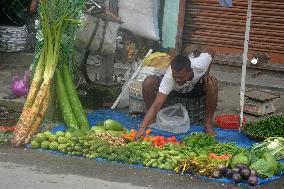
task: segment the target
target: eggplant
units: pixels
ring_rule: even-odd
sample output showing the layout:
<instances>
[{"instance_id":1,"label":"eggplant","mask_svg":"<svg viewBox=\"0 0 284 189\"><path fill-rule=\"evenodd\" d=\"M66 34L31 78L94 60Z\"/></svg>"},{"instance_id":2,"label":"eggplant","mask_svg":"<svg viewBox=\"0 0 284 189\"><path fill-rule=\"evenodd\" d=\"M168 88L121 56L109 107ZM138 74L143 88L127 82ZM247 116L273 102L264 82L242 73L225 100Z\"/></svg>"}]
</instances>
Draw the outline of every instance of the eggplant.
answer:
<instances>
[{"instance_id":1,"label":"eggplant","mask_svg":"<svg viewBox=\"0 0 284 189\"><path fill-rule=\"evenodd\" d=\"M214 170L212 174L212 177L215 178L221 178L222 176L221 171L217 169L218 170Z\"/></svg>"},{"instance_id":2,"label":"eggplant","mask_svg":"<svg viewBox=\"0 0 284 189\"><path fill-rule=\"evenodd\" d=\"M232 175L232 180L236 183L237 183L241 182L242 178L240 174L240 173L237 172Z\"/></svg>"},{"instance_id":3,"label":"eggplant","mask_svg":"<svg viewBox=\"0 0 284 189\"><path fill-rule=\"evenodd\" d=\"M248 179L248 183L252 186L253 186L257 185L258 181L258 178L255 176L250 176Z\"/></svg>"},{"instance_id":4,"label":"eggplant","mask_svg":"<svg viewBox=\"0 0 284 189\"><path fill-rule=\"evenodd\" d=\"M227 168L226 167L225 175L227 178L231 178L233 173L231 169Z\"/></svg>"},{"instance_id":5,"label":"eggplant","mask_svg":"<svg viewBox=\"0 0 284 189\"><path fill-rule=\"evenodd\" d=\"M219 170L221 174L221 175L225 176L226 170L226 165L222 164L220 164L217 166L217 170Z\"/></svg>"},{"instance_id":6,"label":"eggplant","mask_svg":"<svg viewBox=\"0 0 284 189\"><path fill-rule=\"evenodd\" d=\"M234 167L232 170L233 173L238 173L242 170L238 167Z\"/></svg>"},{"instance_id":7,"label":"eggplant","mask_svg":"<svg viewBox=\"0 0 284 189\"><path fill-rule=\"evenodd\" d=\"M240 174L242 177L242 178L247 180L251 175L251 170L248 168L243 168L242 170L241 168Z\"/></svg>"},{"instance_id":8,"label":"eggplant","mask_svg":"<svg viewBox=\"0 0 284 189\"><path fill-rule=\"evenodd\" d=\"M257 178L257 174L256 170L252 169L250 171L250 176L256 176Z\"/></svg>"},{"instance_id":9,"label":"eggplant","mask_svg":"<svg viewBox=\"0 0 284 189\"><path fill-rule=\"evenodd\" d=\"M247 165L243 164L237 164L233 167L236 167L240 169L247 168L248 168Z\"/></svg>"}]
</instances>

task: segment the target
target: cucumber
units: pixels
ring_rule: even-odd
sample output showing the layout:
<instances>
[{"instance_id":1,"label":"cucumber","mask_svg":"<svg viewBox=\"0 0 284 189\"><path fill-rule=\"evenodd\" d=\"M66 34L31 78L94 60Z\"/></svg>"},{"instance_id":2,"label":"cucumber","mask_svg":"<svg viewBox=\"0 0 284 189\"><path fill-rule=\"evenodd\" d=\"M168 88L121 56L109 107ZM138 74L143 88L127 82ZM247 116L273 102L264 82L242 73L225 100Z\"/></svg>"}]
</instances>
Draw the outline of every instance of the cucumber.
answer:
<instances>
[{"instance_id":1,"label":"cucumber","mask_svg":"<svg viewBox=\"0 0 284 189\"><path fill-rule=\"evenodd\" d=\"M152 165L154 162L155 164L156 159L153 159L149 161L146 165L148 167Z\"/></svg>"},{"instance_id":2,"label":"cucumber","mask_svg":"<svg viewBox=\"0 0 284 189\"><path fill-rule=\"evenodd\" d=\"M162 156L158 158L157 161L157 162L161 163L164 159L164 157Z\"/></svg>"},{"instance_id":3,"label":"cucumber","mask_svg":"<svg viewBox=\"0 0 284 189\"><path fill-rule=\"evenodd\" d=\"M158 164L156 162L152 164L152 167L158 167Z\"/></svg>"},{"instance_id":4,"label":"cucumber","mask_svg":"<svg viewBox=\"0 0 284 189\"><path fill-rule=\"evenodd\" d=\"M164 157L166 155L164 153L159 151L158 154L160 157Z\"/></svg>"},{"instance_id":5,"label":"cucumber","mask_svg":"<svg viewBox=\"0 0 284 189\"><path fill-rule=\"evenodd\" d=\"M169 155L170 154L166 152L164 153L167 158L171 158L173 156Z\"/></svg>"},{"instance_id":6,"label":"cucumber","mask_svg":"<svg viewBox=\"0 0 284 189\"><path fill-rule=\"evenodd\" d=\"M179 152L178 151L170 150L172 151L168 151L168 155L169 154L173 156L175 156L179 154Z\"/></svg>"}]
</instances>

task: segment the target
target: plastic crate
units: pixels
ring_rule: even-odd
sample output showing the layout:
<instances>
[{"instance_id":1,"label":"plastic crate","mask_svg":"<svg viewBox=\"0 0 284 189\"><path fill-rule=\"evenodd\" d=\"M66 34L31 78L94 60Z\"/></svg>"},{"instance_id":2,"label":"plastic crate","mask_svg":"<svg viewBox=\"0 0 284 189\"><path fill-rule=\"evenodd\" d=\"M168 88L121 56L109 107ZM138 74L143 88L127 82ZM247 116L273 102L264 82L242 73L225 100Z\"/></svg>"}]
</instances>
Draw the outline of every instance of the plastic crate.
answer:
<instances>
[{"instance_id":1,"label":"plastic crate","mask_svg":"<svg viewBox=\"0 0 284 189\"><path fill-rule=\"evenodd\" d=\"M215 118L215 120L217 124L220 128L227 129L238 129L240 126L240 115L236 114L223 114L221 115L217 115ZM243 118L243 124L245 124L247 120L245 116Z\"/></svg>"},{"instance_id":2,"label":"plastic crate","mask_svg":"<svg viewBox=\"0 0 284 189\"><path fill-rule=\"evenodd\" d=\"M15 126L0 126L0 132L14 131L15 130Z\"/></svg>"},{"instance_id":3,"label":"plastic crate","mask_svg":"<svg viewBox=\"0 0 284 189\"><path fill-rule=\"evenodd\" d=\"M134 81L129 83L129 112L134 114L137 113L144 113L146 112L146 108L144 103L142 91L142 81Z\"/></svg>"},{"instance_id":4,"label":"plastic crate","mask_svg":"<svg viewBox=\"0 0 284 189\"><path fill-rule=\"evenodd\" d=\"M186 108L188 112L191 124L192 123L200 123L204 121L205 117L205 96L203 96L196 98L187 98L183 97L173 96L169 95L171 96L168 96L165 106L173 105L177 103L179 103L183 104Z\"/></svg>"}]
</instances>

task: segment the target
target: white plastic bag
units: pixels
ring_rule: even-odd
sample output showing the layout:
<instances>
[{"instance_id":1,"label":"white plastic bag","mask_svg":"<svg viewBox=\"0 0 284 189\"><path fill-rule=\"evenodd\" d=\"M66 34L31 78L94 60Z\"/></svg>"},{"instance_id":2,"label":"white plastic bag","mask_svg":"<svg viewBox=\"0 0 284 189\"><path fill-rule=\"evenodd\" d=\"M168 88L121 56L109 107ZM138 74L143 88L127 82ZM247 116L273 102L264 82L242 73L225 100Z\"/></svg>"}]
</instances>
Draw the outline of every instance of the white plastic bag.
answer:
<instances>
[{"instance_id":1,"label":"white plastic bag","mask_svg":"<svg viewBox=\"0 0 284 189\"><path fill-rule=\"evenodd\" d=\"M119 5L119 18L120 16L123 23L121 27L126 29L132 32L137 35L150 39L155 40L159 40L158 18L159 4L159 0L142 0L144 1L138 0L119 0L118 7Z\"/></svg>"},{"instance_id":2,"label":"white plastic bag","mask_svg":"<svg viewBox=\"0 0 284 189\"><path fill-rule=\"evenodd\" d=\"M186 109L181 103L177 103L177 104L170 106L166 107L159 111L157 115L156 122L150 125L151 128L153 128L174 133L187 133L190 128L190 121L187 110Z\"/></svg>"},{"instance_id":3,"label":"white plastic bag","mask_svg":"<svg viewBox=\"0 0 284 189\"><path fill-rule=\"evenodd\" d=\"M103 19L99 18L98 18L89 14L83 14L81 19L83 24L83 28L78 28L77 35L75 42L75 46L79 51L87 47L88 44L91 39L92 34L95 29L95 33L94 37L90 45L89 49L91 52L91 54L97 52L95 51L101 50L101 52L110 53L114 53L116 49L116 39L118 30L121 24L114 22L109 21L107 24ZM96 25L98 21L98 26L96 26ZM104 26L105 28L106 26L105 31L104 30Z\"/></svg>"}]
</instances>

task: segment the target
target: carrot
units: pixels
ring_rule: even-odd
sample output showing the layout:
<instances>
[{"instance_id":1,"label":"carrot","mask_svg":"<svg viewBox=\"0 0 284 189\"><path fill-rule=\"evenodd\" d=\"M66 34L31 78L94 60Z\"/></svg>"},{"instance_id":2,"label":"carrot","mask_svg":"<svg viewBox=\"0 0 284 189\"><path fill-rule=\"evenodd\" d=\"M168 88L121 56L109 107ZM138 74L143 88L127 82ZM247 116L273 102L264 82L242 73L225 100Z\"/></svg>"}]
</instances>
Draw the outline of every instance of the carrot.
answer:
<instances>
[{"instance_id":1,"label":"carrot","mask_svg":"<svg viewBox=\"0 0 284 189\"><path fill-rule=\"evenodd\" d=\"M147 129L146 132L146 136L147 136L151 133L151 129Z\"/></svg>"},{"instance_id":2,"label":"carrot","mask_svg":"<svg viewBox=\"0 0 284 189\"><path fill-rule=\"evenodd\" d=\"M213 153L209 153L209 157L216 159L217 159L218 155L217 157L217 154Z\"/></svg>"}]
</instances>

